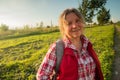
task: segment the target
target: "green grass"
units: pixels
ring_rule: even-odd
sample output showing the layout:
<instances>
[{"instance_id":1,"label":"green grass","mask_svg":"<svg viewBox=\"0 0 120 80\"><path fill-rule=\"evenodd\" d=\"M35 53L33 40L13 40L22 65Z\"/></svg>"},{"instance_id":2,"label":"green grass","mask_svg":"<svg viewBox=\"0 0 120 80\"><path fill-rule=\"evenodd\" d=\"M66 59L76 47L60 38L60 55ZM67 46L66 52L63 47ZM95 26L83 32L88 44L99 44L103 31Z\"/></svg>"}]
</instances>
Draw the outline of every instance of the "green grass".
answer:
<instances>
[{"instance_id":1,"label":"green grass","mask_svg":"<svg viewBox=\"0 0 120 80\"><path fill-rule=\"evenodd\" d=\"M0 79L4 80L19 80L17 79L24 80L36 80L35 78L37 70L47 51L50 45L51 44L55 41L60 37L60 33L58 32L53 32L51 33L42 34L23 36L24 37L9 38L2 40L1 38L0 43ZM103 72L104 74L105 80L110 80L111 74L111 67L114 54L113 47L114 27L110 25L111 26L102 26L91 28L85 28L85 34L93 44L93 48L94 47L96 52L99 57L102 67Z\"/></svg>"}]
</instances>

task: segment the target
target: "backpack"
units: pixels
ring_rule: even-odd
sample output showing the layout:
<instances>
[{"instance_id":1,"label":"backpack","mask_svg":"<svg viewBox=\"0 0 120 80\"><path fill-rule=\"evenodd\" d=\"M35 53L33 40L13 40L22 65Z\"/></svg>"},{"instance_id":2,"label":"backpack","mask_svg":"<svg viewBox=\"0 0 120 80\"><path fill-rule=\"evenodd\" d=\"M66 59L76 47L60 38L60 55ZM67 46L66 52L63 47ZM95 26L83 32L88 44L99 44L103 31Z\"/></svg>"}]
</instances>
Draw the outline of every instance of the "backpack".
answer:
<instances>
[{"instance_id":1,"label":"backpack","mask_svg":"<svg viewBox=\"0 0 120 80\"><path fill-rule=\"evenodd\" d=\"M60 39L59 38L56 42L56 53L55 51L56 57L57 58L56 65L54 71L55 72L52 78L52 80L57 80L57 73L59 72L59 68L61 61L64 51L64 44L62 40Z\"/></svg>"}]
</instances>

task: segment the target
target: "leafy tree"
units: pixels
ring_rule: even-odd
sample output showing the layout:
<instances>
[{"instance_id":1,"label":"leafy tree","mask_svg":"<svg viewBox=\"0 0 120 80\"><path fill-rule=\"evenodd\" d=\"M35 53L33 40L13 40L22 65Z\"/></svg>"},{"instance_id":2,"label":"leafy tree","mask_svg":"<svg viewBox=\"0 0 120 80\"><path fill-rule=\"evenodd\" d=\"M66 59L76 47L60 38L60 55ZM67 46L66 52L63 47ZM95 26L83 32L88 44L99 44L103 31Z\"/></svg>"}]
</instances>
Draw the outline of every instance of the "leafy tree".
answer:
<instances>
[{"instance_id":1,"label":"leafy tree","mask_svg":"<svg viewBox=\"0 0 120 80\"><path fill-rule=\"evenodd\" d=\"M104 7L102 7L97 16L97 18L99 25L102 25L109 22L110 16L110 10L108 10Z\"/></svg>"},{"instance_id":2,"label":"leafy tree","mask_svg":"<svg viewBox=\"0 0 120 80\"><path fill-rule=\"evenodd\" d=\"M91 23L93 18L98 12L100 8L106 4L107 0L82 0L82 4L80 5L79 6L78 10L82 13L84 17L86 22Z\"/></svg>"},{"instance_id":3,"label":"leafy tree","mask_svg":"<svg viewBox=\"0 0 120 80\"><path fill-rule=\"evenodd\" d=\"M40 27L44 27L42 26L44 25L42 21L40 24Z\"/></svg>"},{"instance_id":4,"label":"leafy tree","mask_svg":"<svg viewBox=\"0 0 120 80\"><path fill-rule=\"evenodd\" d=\"M8 26L5 24L1 24L0 29L1 31L5 31L9 30L9 26Z\"/></svg>"},{"instance_id":5,"label":"leafy tree","mask_svg":"<svg viewBox=\"0 0 120 80\"><path fill-rule=\"evenodd\" d=\"M38 28L42 28L44 25L42 21L40 23L36 23L36 27Z\"/></svg>"},{"instance_id":6,"label":"leafy tree","mask_svg":"<svg viewBox=\"0 0 120 80\"><path fill-rule=\"evenodd\" d=\"M30 26L28 25L24 25L24 30L26 30L30 29Z\"/></svg>"},{"instance_id":7,"label":"leafy tree","mask_svg":"<svg viewBox=\"0 0 120 80\"><path fill-rule=\"evenodd\" d=\"M113 24L114 22L112 20L108 23Z\"/></svg>"},{"instance_id":8,"label":"leafy tree","mask_svg":"<svg viewBox=\"0 0 120 80\"><path fill-rule=\"evenodd\" d=\"M50 28L49 24L48 26L47 24L47 28Z\"/></svg>"}]
</instances>

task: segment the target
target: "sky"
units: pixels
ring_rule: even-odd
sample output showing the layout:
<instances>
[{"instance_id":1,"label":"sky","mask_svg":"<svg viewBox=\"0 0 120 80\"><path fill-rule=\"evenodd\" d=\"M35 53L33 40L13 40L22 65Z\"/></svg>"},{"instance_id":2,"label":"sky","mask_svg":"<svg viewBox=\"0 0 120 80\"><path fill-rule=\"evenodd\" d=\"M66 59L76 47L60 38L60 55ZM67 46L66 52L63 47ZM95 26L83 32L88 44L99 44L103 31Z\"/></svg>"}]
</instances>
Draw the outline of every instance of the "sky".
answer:
<instances>
[{"instance_id":1,"label":"sky","mask_svg":"<svg viewBox=\"0 0 120 80\"><path fill-rule=\"evenodd\" d=\"M59 16L64 9L69 8L78 8L79 4L81 4L81 1L83 0L0 0L0 24L4 24L8 25L10 29L15 29L16 27L19 28L23 27L25 25L35 26L37 22L38 23L43 22L43 25L51 25L51 23L54 25L58 25L58 20ZM119 20L120 20L120 0L108 0L106 4L106 8L109 9L110 9L111 19L115 22ZM96 21L95 18L94 21Z\"/></svg>"}]
</instances>

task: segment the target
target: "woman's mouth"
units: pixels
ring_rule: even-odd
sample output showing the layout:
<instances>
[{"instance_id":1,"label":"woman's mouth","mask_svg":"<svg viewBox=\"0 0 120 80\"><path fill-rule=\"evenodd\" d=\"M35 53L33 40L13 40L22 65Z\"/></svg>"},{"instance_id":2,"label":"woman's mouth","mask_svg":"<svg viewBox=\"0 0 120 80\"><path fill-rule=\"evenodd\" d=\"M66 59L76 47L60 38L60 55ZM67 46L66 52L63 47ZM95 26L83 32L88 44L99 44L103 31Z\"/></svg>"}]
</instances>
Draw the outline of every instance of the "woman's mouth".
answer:
<instances>
[{"instance_id":1,"label":"woman's mouth","mask_svg":"<svg viewBox=\"0 0 120 80\"><path fill-rule=\"evenodd\" d=\"M75 32L80 31L80 28L76 29L72 29L72 32Z\"/></svg>"}]
</instances>

